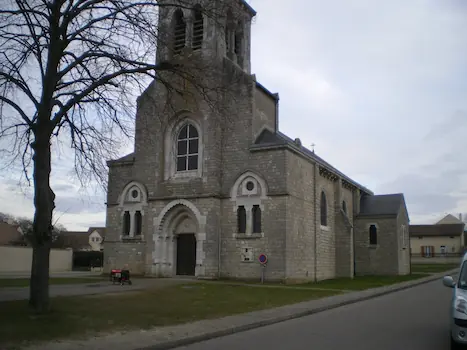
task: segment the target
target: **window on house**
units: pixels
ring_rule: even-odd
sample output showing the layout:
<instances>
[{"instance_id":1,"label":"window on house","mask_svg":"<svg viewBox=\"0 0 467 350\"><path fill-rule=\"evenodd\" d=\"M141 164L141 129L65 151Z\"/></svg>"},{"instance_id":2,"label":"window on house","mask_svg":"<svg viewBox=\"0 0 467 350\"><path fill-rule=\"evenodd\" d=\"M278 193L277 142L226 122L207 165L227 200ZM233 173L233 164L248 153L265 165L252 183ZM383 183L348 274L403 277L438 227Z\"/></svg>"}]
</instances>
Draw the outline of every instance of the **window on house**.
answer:
<instances>
[{"instance_id":1,"label":"window on house","mask_svg":"<svg viewBox=\"0 0 467 350\"><path fill-rule=\"evenodd\" d=\"M237 209L237 219L238 233L246 233L246 211L244 206L239 206Z\"/></svg>"},{"instance_id":2,"label":"window on house","mask_svg":"<svg viewBox=\"0 0 467 350\"><path fill-rule=\"evenodd\" d=\"M194 10L193 32L192 45L193 50L196 50L201 49L203 40L203 15L201 7L197 5Z\"/></svg>"},{"instance_id":3,"label":"window on house","mask_svg":"<svg viewBox=\"0 0 467 350\"><path fill-rule=\"evenodd\" d=\"M370 225L369 230L369 241L370 245L376 245L377 243L377 227L374 225Z\"/></svg>"},{"instance_id":4,"label":"window on house","mask_svg":"<svg viewBox=\"0 0 467 350\"><path fill-rule=\"evenodd\" d=\"M347 208L345 200L342 202L342 208L345 214L347 214Z\"/></svg>"},{"instance_id":5,"label":"window on house","mask_svg":"<svg viewBox=\"0 0 467 350\"><path fill-rule=\"evenodd\" d=\"M176 54L180 53L185 46L186 42L186 24L183 13L181 9L177 9L179 10L175 11L174 18L174 32L173 45L174 53Z\"/></svg>"},{"instance_id":6,"label":"window on house","mask_svg":"<svg viewBox=\"0 0 467 350\"><path fill-rule=\"evenodd\" d=\"M123 217L123 235L129 235L130 233L130 213L129 211L125 211Z\"/></svg>"},{"instance_id":7,"label":"window on house","mask_svg":"<svg viewBox=\"0 0 467 350\"><path fill-rule=\"evenodd\" d=\"M261 233L261 209L259 205L253 205L252 211L253 225L253 233Z\"/></svg>"},{"instance_id":8,"label":"window on house","mask_svg":"<svg viewBox=\"0 0 467 350\"><path fill-rule=\"evenodd\" d=\"M136 230L135 234L137 235L141 235L142 231L142 216L141 211L136 211L135 214L135 220Z\"/></svg>"},{"instance_id":9,"label":"window on house","mask_svg":"<svg viewBox=\"0 0 467 350\"><path fill-rule=\"evenodd\" d=\"M186 124L180 131L177 140L177 171L197 170L198 168L199 137L197 129L191 124Z\"/></svg>"},{"instance_id":10,"label":"window on house","mask_svg":"<svg viewBox=\"0 0 467 350\"><path fill-rule=\"evenodd\" d=\"M321 193L320 210L321 222L321 226L327 226L327 205L326 196L323 190Z\"/></svg>"}]
</instances>

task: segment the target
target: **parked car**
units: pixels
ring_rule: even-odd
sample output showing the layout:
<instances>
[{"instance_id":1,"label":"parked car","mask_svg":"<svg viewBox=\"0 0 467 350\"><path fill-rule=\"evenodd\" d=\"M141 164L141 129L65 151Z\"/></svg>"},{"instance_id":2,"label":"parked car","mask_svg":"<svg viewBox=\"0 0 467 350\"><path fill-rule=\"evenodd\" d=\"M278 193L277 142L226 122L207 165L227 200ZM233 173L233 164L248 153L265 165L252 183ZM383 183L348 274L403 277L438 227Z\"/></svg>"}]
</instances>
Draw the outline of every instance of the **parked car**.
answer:
<instances>
[{"instance_id":1,"label":"parked car","mask_svg":"<svg viewBox=\"0 0 467 350\"><path fill-rule=\"evenodd\" d=\"M460 266L460 271L458 276L455 280L452 276L444 276L443 280L443 284L447 287L453 288L452 301L450 307L450 328L451 350L461 349L463 348L467 349L467 252L463 257Z\"/></svg>"}]
</instances>

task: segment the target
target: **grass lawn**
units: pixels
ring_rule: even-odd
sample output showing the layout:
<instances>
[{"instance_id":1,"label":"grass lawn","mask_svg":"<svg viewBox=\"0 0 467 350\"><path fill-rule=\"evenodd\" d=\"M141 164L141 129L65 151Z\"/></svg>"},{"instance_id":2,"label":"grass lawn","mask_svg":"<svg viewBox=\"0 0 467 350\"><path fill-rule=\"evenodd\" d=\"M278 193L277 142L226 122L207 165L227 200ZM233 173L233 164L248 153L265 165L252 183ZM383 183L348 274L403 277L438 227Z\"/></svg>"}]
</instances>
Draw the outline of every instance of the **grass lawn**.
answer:
<instances>
[{"instance_id":1,"label":"grass lawn","mask_svg":"<svg viewBox=\"0 0 467 350\"><path fill-rule=\"evenodd\" d=\"M459 264L412 264L411 268L413 273L436 273L446 271L460 267L459 266Z\"/></svg>"},{"instance_id":2,"label":"grass lawn","mask_svg":"<svg viewBox=\"0 0 467 350\"><path fill-rule=\"evenodd\" d=\"M52 299L52 312L45 316L33 316L28 312L27 301L0 302L0 338L4 342L16 344L26 339L30 341L41 341L95 334L97 332L136 329L147 329L151 327L178 324L203 319L212 318L270 308L338 294L331 291L297 290L285 288L266 289L244 286L231 286L223 284L199 283L200 284L180 285L159 289L136 292L76 297L58 297Z\"/></svg>"},{"instance_id":3,"label":"grass lawn","mask_svg":"<svg viewBox=\"0 0 467 350\"><path fill-rule=\"evenodd\" d=\"M422 274L417 274L413 273L415 274L400 276L358 276L353 279L347 278L339 278L330 280L326 280L315 283L298 284L298 286L304 287L317 288L324 288L344 290L350 290L355 291L362 290L390 285L402 282L409 281L425 277L428 275Z\"/></svg>"},{"instance_id":4,"label":"grass lawn","mask_svg":"<svg viewBox=\"0 0 467 350\"><path fill-rule=\"evenodd\" d=\"M99 277L91 277L85 278L87 277L67 278L60 278L50 278L49 281L50 284L73 284L92 283L96 283L101 281L105 278ZM13 287L29 287L30 278L12 278L10 279L0 279L0 288Z\"/></svg>"}]
</instances>

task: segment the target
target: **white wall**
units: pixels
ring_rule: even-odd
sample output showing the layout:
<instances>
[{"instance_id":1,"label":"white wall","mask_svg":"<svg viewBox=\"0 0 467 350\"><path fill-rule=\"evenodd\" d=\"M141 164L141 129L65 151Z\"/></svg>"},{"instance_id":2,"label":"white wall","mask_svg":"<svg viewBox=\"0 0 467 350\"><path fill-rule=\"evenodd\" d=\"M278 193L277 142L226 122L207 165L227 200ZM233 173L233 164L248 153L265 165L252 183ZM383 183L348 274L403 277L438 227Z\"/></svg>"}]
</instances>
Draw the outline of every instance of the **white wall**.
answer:
<instances>
[{"instance_id":1,"label":"white wall","mask_svg":"<svg viewBox=\"0 0 467 350\"><path fill-rule=\"evenodd\" d=\"M32 248L27 247L0 246L0 272L26 272L30 273L32 261ZM50 265L49 272L63 272L72 270L73 251L70 249L63 250L59 249L51 249L49 263Z\"/></svg>"},{"instance_id":2,"label":"white wall","mask_svg":"<svg viewBox=\"0 0 467 350\"><path fill-rule=\"evenodd\" d=\"M102 238L100 234L96 231L93 231L89 236L89 245L91 246L91 250L95 251L99 251L103 248L102 243Z\"/></svg>"}]
</instances>

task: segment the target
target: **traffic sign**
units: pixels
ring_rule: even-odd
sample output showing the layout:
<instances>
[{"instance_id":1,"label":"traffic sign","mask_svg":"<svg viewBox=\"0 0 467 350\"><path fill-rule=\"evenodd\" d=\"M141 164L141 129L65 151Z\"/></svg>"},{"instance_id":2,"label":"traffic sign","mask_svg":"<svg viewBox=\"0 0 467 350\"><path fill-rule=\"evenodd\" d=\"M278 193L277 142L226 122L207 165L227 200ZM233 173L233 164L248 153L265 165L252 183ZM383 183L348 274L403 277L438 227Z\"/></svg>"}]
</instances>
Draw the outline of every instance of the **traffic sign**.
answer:
<instances>
[{"instance_id":1,"label":"traffic sign","mask_svg":"<svg viewBox=\"0 0 467 350\"><path fill-rule=\"evenodd\" d=\"M258 259L261 264L266 264L268 260L267 256L264 254L260 254Z\"/></svg>"}]
</instances>

